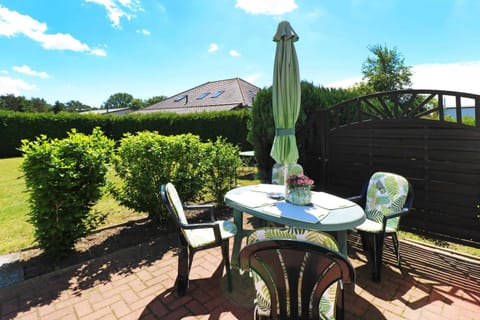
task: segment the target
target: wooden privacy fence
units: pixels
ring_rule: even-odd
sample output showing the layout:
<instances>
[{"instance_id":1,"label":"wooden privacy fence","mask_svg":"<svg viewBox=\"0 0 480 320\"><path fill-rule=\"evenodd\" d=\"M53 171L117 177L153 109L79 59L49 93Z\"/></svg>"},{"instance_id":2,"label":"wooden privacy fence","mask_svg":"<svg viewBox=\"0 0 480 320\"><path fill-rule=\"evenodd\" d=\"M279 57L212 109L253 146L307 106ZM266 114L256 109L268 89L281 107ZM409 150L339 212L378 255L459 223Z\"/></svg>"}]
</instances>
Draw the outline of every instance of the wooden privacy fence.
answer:
<instances>
[{"instance_id":1,"label":"wooden privacy fence","mask_svg":"<svg viewBox=\"0 0 480 320\"><path fill-rule=\"evenodd\" d=\"M322 189L345 196L358 194L362 186L375 171L389 171L404 175L412 184L415 192L414 211L401 220L403 228L411 231L449 240L480 246L480 142L480 96L466 93L434 90L402 90L373 94L346 101L313 115L302 130L307 138L300 148L300 161L307 172ZM464 113L468 106L473 112L468 124Z\"/></svg>"}]
</instances>

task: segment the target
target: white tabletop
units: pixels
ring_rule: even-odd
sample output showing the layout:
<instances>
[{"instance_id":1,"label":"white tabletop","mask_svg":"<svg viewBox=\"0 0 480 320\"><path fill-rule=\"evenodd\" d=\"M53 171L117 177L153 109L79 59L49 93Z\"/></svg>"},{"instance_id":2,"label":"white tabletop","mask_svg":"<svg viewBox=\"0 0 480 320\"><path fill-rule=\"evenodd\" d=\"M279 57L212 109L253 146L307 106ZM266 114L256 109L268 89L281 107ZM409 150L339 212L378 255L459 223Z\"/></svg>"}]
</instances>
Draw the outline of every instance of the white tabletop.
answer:
<instances>
[{"instance_id":1,"label":"white tabletop","mask_svg":"<svg viewBox=\"0 0 480 320\"><path fill-rule=\"evenodd\" d=\"M225 196L225 200L226 204L234 208L263 219L295 227L300 227L320 230L323 231L336 231L352 229L359 225L365 221L365 215L363 209L353 202L324 192L312 192L312 204L305 206L299 206L291 204L282 200L271 198L278 196L283 196L284 190L284 185L278 185L260 184L260 185L241 187L229 191Z\"/></svg>"}]
</instances>

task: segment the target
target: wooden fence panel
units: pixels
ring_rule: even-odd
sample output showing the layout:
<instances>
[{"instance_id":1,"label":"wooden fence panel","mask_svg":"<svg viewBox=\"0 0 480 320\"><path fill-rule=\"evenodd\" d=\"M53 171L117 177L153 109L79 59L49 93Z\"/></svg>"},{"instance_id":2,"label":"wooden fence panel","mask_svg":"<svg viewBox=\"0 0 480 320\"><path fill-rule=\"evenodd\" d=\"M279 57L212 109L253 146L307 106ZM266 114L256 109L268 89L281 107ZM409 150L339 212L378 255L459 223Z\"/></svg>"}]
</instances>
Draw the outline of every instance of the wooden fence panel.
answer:
<instances>
[{"instance_id":1,"label":"wooden fence panel","mask_svg":"<svg viewBox=\"0 0 480 320\"><path fill-rule=\"evenodd\" d=\"M402 220L402 227L413 231L480 246L480 164L480 128L477 123L473 126L463 125L461 121L453 122L426 119L407 112L408 116L390 119L359 117L357 113L349 117L343 117L346 123L342 125L341 117L348 113L347 105L338 106L337 113L328 112L329 116L334 116L335 121L330 122L330 129L325 132L326 137L317 136L325 145L321 160L316 159L304 166L305 170L314 180L322 179L321 188L342 196L351 196L359 193L363 185L375 171L389 171L403 175L412 183L415 193L414 210ZM306 148L303 152L312 152L313 149ZM309 148L315 148L314 142ZM439 104L440 112L443 105ZM322 163L324 170L320 169Z\"/></svg>"}]
</instances>

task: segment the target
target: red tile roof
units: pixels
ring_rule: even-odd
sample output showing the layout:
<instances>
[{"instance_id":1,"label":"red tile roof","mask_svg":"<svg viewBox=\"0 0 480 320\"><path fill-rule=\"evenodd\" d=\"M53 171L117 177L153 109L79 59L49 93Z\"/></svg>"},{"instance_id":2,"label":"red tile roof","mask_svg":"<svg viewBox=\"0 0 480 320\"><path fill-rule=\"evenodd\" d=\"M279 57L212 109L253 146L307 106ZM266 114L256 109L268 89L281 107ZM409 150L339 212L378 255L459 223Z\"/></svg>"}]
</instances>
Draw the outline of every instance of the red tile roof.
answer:
<instances>
[{"instance_id":1,"label":"red tile roof","mask_svg":"<svg viewBox=\"0 0 480 320\"><path fill-rule=\"evenodd\" d=\"M246 108L252 106L253 100L259 88L239 78L208 82L170 97L155 104L134 112L135 113L169 112L182 113L209 111L220 111Z\"/></svg>"}]
</instances>

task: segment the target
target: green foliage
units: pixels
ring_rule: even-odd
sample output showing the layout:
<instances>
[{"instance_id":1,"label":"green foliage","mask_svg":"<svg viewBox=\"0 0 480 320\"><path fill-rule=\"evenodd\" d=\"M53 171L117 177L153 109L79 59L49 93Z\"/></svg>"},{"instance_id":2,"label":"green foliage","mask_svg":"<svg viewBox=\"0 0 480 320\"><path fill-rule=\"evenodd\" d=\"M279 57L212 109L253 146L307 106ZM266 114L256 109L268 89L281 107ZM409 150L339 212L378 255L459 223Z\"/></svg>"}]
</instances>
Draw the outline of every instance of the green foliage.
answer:
<instances>
[{"instance_id":1,"label":"green foliage","mask_svg":"<svg viewBox=\"0 0 480 320\"><path fill-rule=\"evenodd\" d=\"M45 101L44 99L40 98L35 98L27 99L22 96L14 96L12 93L7 95L0 95L0 109L2 109L20 112L46 112L52 110L52 106Z\"/></svg>"},{"instance_id":2,"label":"green foliage","mask_svg":"<svg viewBox=\"0 0 480 320\"><path fill-rule=\"evenodd\" d=\"M224 138L219 137L214 144L210 142L206 144L205 158L203 159L205 171L205 175L204 180L207 193L211 194L214 198L217 204L223 204L225 193L235 187L237 175L237 170L241 164L241 160L239 156L239 149L226 141Z\"/></svg>"},{"instance_id":3,"label":"green foliage","mask_svg":"<svg viewBox=\"0 0 480 320\"><path fill-rule=\"evenodd\" d=\"M273 143L274 135L274 124L272 106L272 87L259 90L254 101L253 106L248 124L249 132L247 138L249 142L253 145L257 162L259 178L263 181L270 181L271 177L271 169L274 162L270 155L270 151ZM354 97L357 93L352 90L317 87L311 83L306 81L301 81L301 106L299 118L296 124L296 131L297 145L299 146L300 158L308 156L302 154L301 148L309 138L302 130L311 115L316 112L343 101Z\"/></svg>"},{"instance_id":4,"label":"green foliage","mask_svg":"<svg viewBox=\"0 0 480 320\"><path fill-rule=\"evenodd\" d=\"M215 143L209 142L201 142L198 136L190 134L184 134L173 136L164 136L154 132L145 131L133 135L127 134L120 142L114 162L116 172L122 180L122 185L118 188L112 190L115 197L121 204L138 211L147 212L151 219L165 221L167 216L163 206L160 194L160 186L169 182L174 184L183 201L188 202L198 200L203 190L213 195L218 203L222 203L224 194L234 185L236 177L236 171L241 162L238 153L238 148L229 143L223 138L218 138Z\"/></svg>"},{"instance_id":5,"label":"green foliage","mask_svg":"<svg viewBox=\"0 0 480 320\"><path fill-rule=\"evenodd\" d=\"M113 146L113 141L105 137L99 128L95 128L90 136L72 130L65 139L48 139L44 134L33 141L23 140L21 150L24 154L24 161L21 168L25 175L26 188L29 193L30 215L29 221L35 226L35 238L45 253L57 259L66 255L73 248L76 241L90 232L103 220L104 216L91 213L90 209L102 197L102 189L106 184L107 164L112 156Z\"/></svg>"},{"instance_id":6,"label":"green foliage","mask_svg":"<svg viewBox=\"0 0 480 320\"><path fill-rule=\"evenodd\" d=\"M375 55L375 57L368 57L362 66L363 78L367 80L367 85L373 88L373 92L390 91L407 88L411 86L411 75L412 77L411 67L405 65L403 57L395 48L391 50L387 48L387 46L378 45L368 46L369 51Z\"/></svg>"},{"instance_id":7,"label":"green foliage","mask_svg":"<svg viewBox=\"0 0 480 320\"><path fill-rule=\"evenodd\" d=\"M156 96L149 98L145 100L144 101L144 106L146 107L154 104L164 100L168 98L165 96Z\"/></svg>"},{"instance_id":8,"label":"green foliage","mask_svg":"<svg viewBox=\"0 0 480 320\"><path fill-rule=\"evenodd\" d=\"M272 87L259 90L254 100L250 118L248 124L249 129L247 139L253 146L255 153L255 157L257 161L258 171L259 176L262 181L270 181L270 171L274 162L270 155L270 151L273 143L275 126L274 125L272 105Z\"/></svg>"},{"instance_id":9,"label":"green foliage","mask_svg":"<svg viewBox=\"0 0 480 320\"><path fill-rule=\"evenodd\" d=\"M130 94L126 93L115 93L110 96L103 104L101 108L103 109L107 109L128 108L135 108L137 103L135 98Z\"/></svg>"},{"instance_id":10,"label":"green foliage","mask_svg":"<svg viewBox=\"0 0 480 320\"><path fill-rule=\"evenodd\" d=\"M175 136L162 136L155 132L144 131L134 135L128 134L121 140L114 163L116 172L123 182L122 186L114 191L114 196L124 205L135 210L147 212L151 219L166 219L160 194L160 186L168 182L173 183L184 201L191 201L197 198L203 185L204 169L202 160L206 151L198 136L187 134Z\"/></svg>"},{"instance_id":11,"label":"green foliage","mask_svg":"<svg viewBox=\"0 0 480 320\"><path fill-rule=\"evenodd\" d=\"M22 113L0 110L0 158L20 156L21 139L34 139L39 135L44 134L52 138L66 138L66 132L74 128L79 132L90 133L94 127L100 127L107 137L119 141L125 133L133 133L147 130L152 131L157 131L161 134L166 135L190 133L200 136L203 141L211 140L215 141L218 136L223 136L231 143L239 146L243 150L249 150L252 146L246 141L247 131L247 122L249 115L249 111L238 111L204 112L192 114L156 113L143 115L131 114L122 116L89 114L79 114L67 112L61 112L57 114L43 113Z\"/></svg>"}]
</instances>

